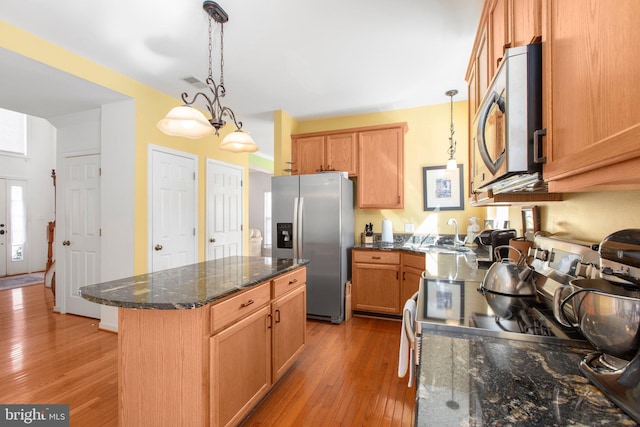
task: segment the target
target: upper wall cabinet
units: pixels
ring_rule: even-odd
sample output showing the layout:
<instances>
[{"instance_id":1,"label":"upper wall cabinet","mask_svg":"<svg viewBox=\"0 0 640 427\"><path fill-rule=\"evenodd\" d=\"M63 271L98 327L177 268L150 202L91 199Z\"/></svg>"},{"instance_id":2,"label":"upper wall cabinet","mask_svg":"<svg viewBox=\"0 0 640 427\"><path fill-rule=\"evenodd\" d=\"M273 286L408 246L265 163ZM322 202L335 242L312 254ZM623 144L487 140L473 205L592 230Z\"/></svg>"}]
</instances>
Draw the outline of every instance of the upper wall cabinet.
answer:
<instances>
[{"instance_id":1,"label":"upper wall cabinet","mask_svg":"<svg viewBox=\"0 0 640 427\"><path fill-rule=\"evenodd\" d=\"M359 133L359 155L358 196L358 207L362 209L402 209L404 205L404 134L407 127L393 127L393 128L373 130Z\"/></svg>"},{"instance_id":2,"label":"upper wall cabinet","mask_svg":"<svg viewBox=\"0 0 640 427\"><path fill-rule=\"evenodd\" d=\"M293 174L309 174L327 171L346 171L351 176L357 176L357 148L356 133L352 132L338 133L299 135L292 135L292 144Z\"/></svg>"},{"instance_id":3,"label":"upper wall cabinet","mask_svg":"<svg viewBox=\"0 0 640 427\"><path fill-rule=\"evenodd\" d=\"M507 48L526 45L540 40L541 34L541 0L486 0L484 6L466 76L469 94L469 124L471 124L479 106L504 57Z\"/></svg>"},{"instance_id":4,"label":"upper wall cabinet","mask_svg":"<svg viewBox=\"0 0 640 427\"><path fill-rule=\"evenodd\" d=\"M401 209L404 205L404 135L408 129L406 122L323 132L292 135L292 174L309 174L332 170L341 171L348 171L350 177L357 177L358 208L363 209Z\"/></svg>"},{"instance_id":5,"label":"upper wall cabinet","mask_svg":"<svg viewBox=\"0 0 640 427\"><path fill-rule=\"evenodd\" d=\"M492 79L502 62L505 50L511 46L511 39L509 13L509 0L492 0L489 7L487 19L489 39L490 52L489 73Z\"/></svg>"},{"instance_id":6,"label":"upper wall cabinet","mask_svg":"<svg viewBox=\"0 0 640 427\"><path fill-rule=\"evenodd\" d=\"M640 60L637 43L640 38L640 2L636 0L600 1L570 0L544 0L542 17L543 39L543 118L547 133L544 142L547 160L543 170L543 177L549 184L550 191L580 191L589 189L636 188L640 181L640 110L637 103L640 98Z\"/></svg>"}]
</instances>

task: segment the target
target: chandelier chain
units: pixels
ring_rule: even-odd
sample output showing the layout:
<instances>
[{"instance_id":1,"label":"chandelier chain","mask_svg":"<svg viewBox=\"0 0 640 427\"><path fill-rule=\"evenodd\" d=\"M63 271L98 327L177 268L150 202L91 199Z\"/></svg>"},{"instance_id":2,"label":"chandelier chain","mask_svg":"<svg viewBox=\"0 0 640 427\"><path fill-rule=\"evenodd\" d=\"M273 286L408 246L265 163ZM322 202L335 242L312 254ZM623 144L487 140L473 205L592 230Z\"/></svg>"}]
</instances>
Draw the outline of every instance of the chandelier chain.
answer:
<instances>
[{"instance_id":1,"label":"chandelier chain","mask_svg":"<svg viewBox=\"0 0 640 427\"><path fill-rule=\"evenodd\" d=\"M212 19L213 18L209 17L208 22L208 51L209 55L208 60L209 60L208 65L209 65L208 72L208 77L212 79L212 48L213 50L212 41Z\"/></svg>"},{"instance_id":2,"label":"chandelier chain","mask_svg":"<svg viewBox=\"0 0 640 427\"><path fill-rule=\"evenodd\" d=\"M221 23L221 35L220 48L221 52L220 69L220 85L224 87L224 23Z\"/></svg>"}]
</instances>

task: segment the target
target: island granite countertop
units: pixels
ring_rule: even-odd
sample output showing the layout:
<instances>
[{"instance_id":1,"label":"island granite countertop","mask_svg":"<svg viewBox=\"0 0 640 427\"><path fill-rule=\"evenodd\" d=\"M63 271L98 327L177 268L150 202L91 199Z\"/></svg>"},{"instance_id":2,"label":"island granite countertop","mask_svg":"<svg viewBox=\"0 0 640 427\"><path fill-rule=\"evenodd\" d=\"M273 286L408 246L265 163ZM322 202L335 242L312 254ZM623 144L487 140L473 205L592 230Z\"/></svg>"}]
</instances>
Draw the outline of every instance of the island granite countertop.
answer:
<instances>
[{"instance_id":1,"label":"island granite countertop","mask_svg":"<svg viewBox=\"0 0 640 427\"><path fill-rule=\"evenodd\" d=\"M100 304L124 308L173 310L180 309L195 309L234 293L263 282L286 272L307 265L309 260L297 259L271 258L240 256L233 256L131 277L80 287L80 295L85 299Z\"/></svg>"},{"instance_id":2,"label":"island granite countertop","mask_svg":"<svg viewBox=\"0 0 640 427\"><path fill-rule=\"evenodd\" d=\"M423 330L420 341L421 352L416 395L416 426L565 426L569 425L592 426L598 425L635 426L635 422L620 409L581 374L578 367L579 362L585 355L593 350L571 346L565 343L544 344L446 331Z\"/></svg>"}]
</instances>

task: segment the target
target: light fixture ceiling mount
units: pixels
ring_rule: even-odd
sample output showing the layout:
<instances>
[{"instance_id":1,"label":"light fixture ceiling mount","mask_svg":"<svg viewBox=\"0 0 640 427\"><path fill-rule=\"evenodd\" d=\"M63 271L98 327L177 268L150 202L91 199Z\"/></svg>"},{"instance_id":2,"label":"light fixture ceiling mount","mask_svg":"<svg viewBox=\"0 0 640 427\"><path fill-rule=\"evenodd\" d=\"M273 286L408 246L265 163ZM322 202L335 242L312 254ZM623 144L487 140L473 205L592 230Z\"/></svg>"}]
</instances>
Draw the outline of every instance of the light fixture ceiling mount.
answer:
<instances>
[{"instance_id":1,"label":"light fixture ceiling mount","mask_svg":"<svg viewBox=\"0 0 640 427\"><path fill-rule=\"evenodd\" d=\"M226 94L224 83L224 25L228 20L228 14L215 2L207 0L203 3L203 9L208 15L209 26L208 33L209 63L208 76L205 82L210 93L198 92L189 100L189 94L184 92L180 95L184 105L171 109L165 118L161 119L157 125L160 130L168 135L185 137L195 139L215 134L219 137L219 130L226 125L225 117L231 118L237 129L225 136L220 144L219 149L236 152L253 152L258 151L258 147L248 133L242 129L242 122L236 120L234 112L228 107L222 105L221 100ZM212 73L212 53L213 49L212 36L212 25L213 21L221 25L220 38L220 74L219 85L214 81ZM200 111L192 107L198 98L202 98L212 118L208 120Z\"/></svg>"}]
</instances>

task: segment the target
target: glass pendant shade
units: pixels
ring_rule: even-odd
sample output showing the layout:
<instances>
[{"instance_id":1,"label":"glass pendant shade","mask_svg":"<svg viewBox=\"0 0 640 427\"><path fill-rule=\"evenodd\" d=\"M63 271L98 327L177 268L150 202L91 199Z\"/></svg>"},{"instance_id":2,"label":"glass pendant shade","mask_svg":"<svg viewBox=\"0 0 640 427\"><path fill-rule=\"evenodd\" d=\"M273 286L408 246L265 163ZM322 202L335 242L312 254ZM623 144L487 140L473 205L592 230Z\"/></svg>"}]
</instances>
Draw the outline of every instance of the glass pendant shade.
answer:
<instances>
[{"instance_id":1,"label":"glass pendant shade","mask_svg":"<svg viewBox=\"0 0 640 427\"><path fill-rule=\"evenodd\" d=\"M204 115L197 109L184 105L172 108L167 115L157 123L157 127L165 134L173 136L178 136L193 139L197 139L215 134L215 130L211 125Z\"/></svg>"},{"instance_id":2,"label":"glass pendant shade","mask_svg":"<svg viewBox=\"0 0 640 427\"><path fill-rule=\"evenodd\" d=\"M237 129L224 137L219 146L221 150L229 151L238 153L241 152L256 152L259 148L248 133L240 129Z\"/></svg>"},{"instance_id":3,"label":"glass pendant shade","mask_svg":"<svg viewBox=\"0 0 640 427\"><path fill-rule=\"evenodd\" d=\"M449 170L456 170L457 168L457 163L455 159L453 158L452 158L447 161L446 169Z\"/></svg>"}]
</instances>

